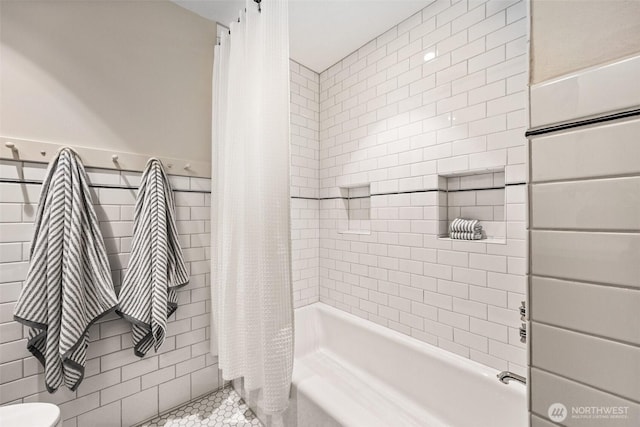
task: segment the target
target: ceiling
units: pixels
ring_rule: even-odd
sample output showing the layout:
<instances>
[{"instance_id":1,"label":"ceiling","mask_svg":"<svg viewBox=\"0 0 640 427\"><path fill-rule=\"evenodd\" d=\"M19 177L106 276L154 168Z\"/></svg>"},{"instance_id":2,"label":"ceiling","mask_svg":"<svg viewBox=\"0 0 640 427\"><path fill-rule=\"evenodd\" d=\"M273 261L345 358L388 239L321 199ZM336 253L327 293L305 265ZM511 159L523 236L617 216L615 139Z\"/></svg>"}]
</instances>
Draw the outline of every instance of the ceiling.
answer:
<instances>
[{"instance_id":1,"label":"ceiling","mask_svg":"<svg viewBox=\"0 0 640 427\"><path fill-rule=\"evenodd\" d=\"M289 0L290 53L291 58L317 72L322 72L366 43L428 5L433 0ZM238 11L245 6L245 0L170 0L210 20L218 22L226 26L238 16Z\"/></svg>"}]
</instances>

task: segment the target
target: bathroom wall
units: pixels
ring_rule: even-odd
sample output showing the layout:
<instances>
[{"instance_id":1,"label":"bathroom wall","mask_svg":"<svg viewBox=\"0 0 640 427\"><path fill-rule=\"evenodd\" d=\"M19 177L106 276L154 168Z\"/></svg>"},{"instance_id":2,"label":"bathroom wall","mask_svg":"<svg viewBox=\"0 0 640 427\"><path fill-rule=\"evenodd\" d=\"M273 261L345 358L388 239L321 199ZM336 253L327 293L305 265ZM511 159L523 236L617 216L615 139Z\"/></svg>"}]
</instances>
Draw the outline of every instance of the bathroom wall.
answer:
<instances>
[{"instance_id":1,"label":"bathroom wall","mask_svg":"<svg viewBox=\"0 0 640 427\"><path fill-rule=\"evenodd\" d=\"M177 221L181 244L191 277L189 284L179 291L179 308L168 324L168 338L157 354L152 351L142 360L133 354L130 324L113 314L108 315L90 328L90 343L84 381L75 393L62 388L52 395L45 391L43 374L39 362L25 349L28 330L13 320L13 309L27 272L29 247L32 236L32 224L46 165L2 160L0 167L0 404L43 401L60 405L66 426L130 426L215 389L219 386L217 360L209 354L209 320L210 304L209 275L210 179L172 176L172 182L175 190ZM114 284L118 290L128 262L132 235L134 202L140 174L103 169L89 170L94 203L109 256ZM109 188L115 186L132 188Z\"/></svg>"},{"instance_id":2,"label":"bathroom wall","mask_svg":"<svg viewBox=\"0 0 640 427\"><path fill-rule=\"evenodd\" d=\"M216 39L216 24L165 0L147 1L81 1L49 0L23 1L3 0L0 4L0 56L2 60L0 107L0 132L3 136L194 160L210 159L211 111L211 86L213 47Z\"/></svg>"},{"instance_id":3,"label":"bathroom wall","mask_svg":"<svg viewBox=\"0 0 640 427\"><path fill-rule=\"evenodd\" d=\"M640 55L617 62L604 64L531 87L531 118L535 133L530 138L530 171L531 175L530 212L531 272L529 293L530 309L530 406L532 427L595 425L636 426L640 423L640 281L640 151L640 117L637 113L640 97L637 77L640 73ZM580 121L636 110L635 114L623 118L586 124ZM554 405L565 411L556 419L550 409ZM570 124L570 128L552 131L551 127L559 123Z\"/></svg>"},{"instance_id":4,"label":"bathroom wall","mask_svg":"<svg viewBox=\"0 0 640 427\"><path fill-rule=\"evenodd\" d=\"M459 1L439 0L365 45L324 72L320 76L320 300L344 310L497 369L526 374L526 351L518 336L520 302L526 298L526 158L525 137L528 71L527 46L527 6L525 1ZM504 189L503 210L494 209L507 234L503 241L457 242L439 236L447 231L447 199L458 193L447 192L447 180L452 175L486 172L502 178L490 183L481 176L464 176L464 190ZM370 231L348 232L347 187L370 185ZM479 200L465 200L469 207L493 209L497 206L478 206ZM434 58L425 62L425 54L433 54Z\"/></svg>"},{"instance_id":5,"label":"bathroom wall","mask_svg":"<svg viewBox=\"0 0 640 427\"><path fill-rule=\"evenodd\" d=\"M637 53L640 49L640 2L633 0L602 1L598 0L556 0L552 1L531 1L531 55L532 59L531 82L538 83L554 77Z\"/></svg>"},{"instance_id":6,"label":"bathroom wall","mask_svg":"<svg viewBox=\"0 0 640 427\"><path fill-rule=\"evenodd\" d=\"M32 234L32 223L46 164L0 161L0 404L20 402L49 401L60 405L66 426L97 426L102 419L109 426L118 425L129 426L215 389L221 384L217 368L217 359L208 354L210 300L209 283L210 179L172 176L176 193L178 224L182 245L191 275L191 283L180 291L180 307L169 325L168 338L160 352L140 359L133 355L129 324L111 314L89 330L92 341L85 379L77 392L62 390L50 396L44 389L42 369L26 349L27 330L12 320L12 312L28 267L28 249ZM319 230L318 171L319 145L318 141L319 75L291 61L291 184L292 240L294 303L298 307L318 300ZM128 262L131 241L133 206L139 174L106 169L89 169L90 182L95 186L93 196L108 250L115 284L118 289ZM145 149L135 144L130 151ZM124 186L130 189L108 187Z\"/></svg>"},{"instance_id":7,"label":"bathroom wall","mask_svg":"<svg viewBox=\"0 0 640 427\"><path fill-rule=\"evenodd\" d=\"M291 60L290 65L290 83L291 99L290 103L291 153L291 235L293 286L293 296L294 306L298 307L318 301L319 297L319 140L319 75L311 70Z\"/></svg>"}]
</instances>

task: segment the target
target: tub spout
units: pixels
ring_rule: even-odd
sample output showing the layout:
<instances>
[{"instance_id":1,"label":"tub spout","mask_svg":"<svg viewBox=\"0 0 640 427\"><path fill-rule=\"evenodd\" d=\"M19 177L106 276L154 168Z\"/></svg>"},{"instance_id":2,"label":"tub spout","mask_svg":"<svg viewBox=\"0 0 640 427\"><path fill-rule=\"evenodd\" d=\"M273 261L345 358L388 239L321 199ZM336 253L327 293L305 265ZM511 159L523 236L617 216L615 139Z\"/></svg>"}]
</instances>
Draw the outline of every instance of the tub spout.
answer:
<instances>
[{"instance_id":1,"label":"tub spout","mask_svg":"<svg viewBox=\"0 0 640 427\"><path fill-rule=\"evenodd\" d=\"M505 383L503 384L508 384L510 380L514 380L524 385L526 384L526 378L517 374L507 371L503 371L496 375L500 382Z\"/></svg>"}]
</instances>

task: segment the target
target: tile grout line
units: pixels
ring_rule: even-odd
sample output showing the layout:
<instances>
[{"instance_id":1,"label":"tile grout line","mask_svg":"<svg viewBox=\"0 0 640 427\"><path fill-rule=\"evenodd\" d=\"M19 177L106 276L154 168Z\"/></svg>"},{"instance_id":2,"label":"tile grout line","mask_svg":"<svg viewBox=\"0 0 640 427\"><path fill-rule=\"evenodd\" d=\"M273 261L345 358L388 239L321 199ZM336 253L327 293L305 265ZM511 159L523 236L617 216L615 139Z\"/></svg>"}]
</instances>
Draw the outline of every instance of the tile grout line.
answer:
<instances>
[{"instance_id":1,"label":"tile grout line","mask_svg":"<svg viewBox=\"0 0 640 427\"><path fill-rule=\"evenodd\" d=\"M318 197L318 198L298 196L291 196L292 199L314 200L318 201L327 200L343 200L367 198L379 196L411 194L437 192L455 193L458 192L494 190L502 190L508 187L512 187L524 185L528 184L525 182L518 182L516 183L507 183L502 187L491 187L475 188L451 190L441 189L440 188L416 190L411 190L394 192L378 193L373 193L368 196L342 197L343 196L327 197Z\"/></svg>"}]
</instances>

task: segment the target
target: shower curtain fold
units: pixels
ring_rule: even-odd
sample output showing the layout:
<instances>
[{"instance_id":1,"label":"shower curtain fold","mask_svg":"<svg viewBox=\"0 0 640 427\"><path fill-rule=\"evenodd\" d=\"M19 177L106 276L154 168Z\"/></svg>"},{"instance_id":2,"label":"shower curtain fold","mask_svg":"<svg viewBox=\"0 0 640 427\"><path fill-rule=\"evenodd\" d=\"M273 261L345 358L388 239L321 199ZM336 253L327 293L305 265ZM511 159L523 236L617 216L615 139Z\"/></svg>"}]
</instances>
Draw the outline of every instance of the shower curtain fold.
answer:
<instances>
[{"instance_id":1,"label":"shower curtain fold","mask_svg":"<svg viewBox=\"0 0 640 427\"><path fill-rule=\"evenodd\" d=\"M215 48L213 93L212 142L212 313L211 352L219 355L219 365L225 379L243 378L245 390L258 395L257 404L265 413L278 413L287 408L293 361L293 320L291 278L289 162L289 65L287 1L270 0L262 2L262 13L258 12L255 2L249 0L238 21L230 24L230 34L222 33L220 45Z\"/></svg>"}]
</instances>

